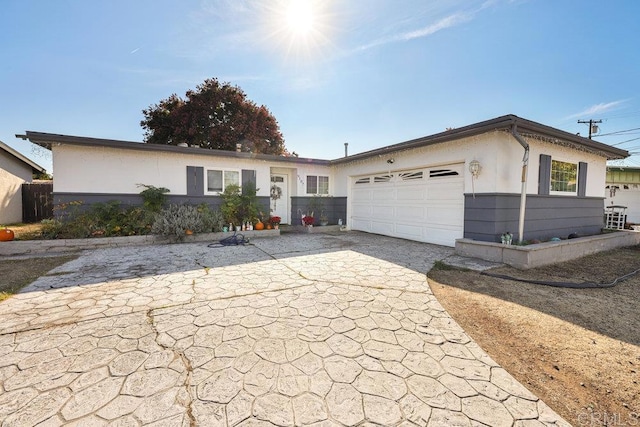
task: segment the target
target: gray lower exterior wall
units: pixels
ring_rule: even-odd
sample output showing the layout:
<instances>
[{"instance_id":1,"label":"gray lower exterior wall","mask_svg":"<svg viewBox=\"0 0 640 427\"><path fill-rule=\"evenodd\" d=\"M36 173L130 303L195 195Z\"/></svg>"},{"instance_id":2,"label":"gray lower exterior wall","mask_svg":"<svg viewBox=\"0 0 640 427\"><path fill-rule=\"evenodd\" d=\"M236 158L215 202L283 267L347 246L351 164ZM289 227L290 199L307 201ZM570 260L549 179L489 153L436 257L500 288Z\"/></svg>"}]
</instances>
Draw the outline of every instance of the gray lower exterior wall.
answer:
<instances>
[{"instance_id":1,"label":"gray lower exterior wall","mask_svg":"<svg viewBox=\"0 0 640 427\"><path fill-rule=\"evenodd\" d=\"M588 197L574 197L527 194L524 230L524 240L530 240L534 239L545 240L555 237L565 238L572 233L576 233L581 236L599 234L604 226L604 198ZM500 242L501 235L508 231L513 234L514 240L519 238L518 233L520 198L520 194L476 194L475 198L470 194L465 194L464 229L464 238L490 242Z\"/></svg>"},{"instance_id":2,"label":"gray lower exterior wall","mask_svg":"<svg viewBox=\"0 0 640 427\"><path fill-rule=\"evenodd\" d=\"M329 220L329 225L336 225L341 218L342 224L346 226L347 210L347 197L323 197L322 200L323 207L321 209L328 218ZM314 197L291 197L291 219L290 223L293 225L301 225L301 215L306 213ZM319 219L322 212L314 212L315 225L319 225Z\"/></svg>"},{"instance_id":3,"label":"gray lower exterior wall","mask_svg":"<svg viewBox=\"0 0 640 427\"><path fill-rule=\"evenodd\" d=\"M53 192L54 207L58 207L58 209L54 209L54 215L59 217L61 213L59 207L64 204L78 201L82 202L80 210L88 208L91 204L98 203L104 203L115 200L119 201L123 207L136 206L142 206L143 202L142 197L137 194L116 194L110 193L106 194L86 193L67 193ZM222 203L222 198L219 196L197 196L175 195L167 194L167 204L186 204L195 205L206 204L212 209L218 209ZM270 200L269 196L258 196L258 202L262 206L262 212L269 212Z\"/></svg>"}]
</instances>

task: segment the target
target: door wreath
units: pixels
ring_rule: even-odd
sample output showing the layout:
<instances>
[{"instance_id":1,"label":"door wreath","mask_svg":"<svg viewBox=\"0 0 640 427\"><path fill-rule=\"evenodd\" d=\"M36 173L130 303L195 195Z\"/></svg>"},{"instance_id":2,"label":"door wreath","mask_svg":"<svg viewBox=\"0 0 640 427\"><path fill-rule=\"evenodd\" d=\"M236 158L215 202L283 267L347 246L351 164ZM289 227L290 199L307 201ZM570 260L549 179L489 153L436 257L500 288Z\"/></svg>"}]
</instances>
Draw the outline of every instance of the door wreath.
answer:
<instances>
[{"instance_id":1,"label":"door wreath","mask_svg":"<svg viewBox=\"0 0 640 427\"><path fill-rule=\"evenodd\" d=\"M273 201L273 210L276 210L277 200L281 198L282 194L282 189L274 183L271 187L270 192L270 196Z\"/></svg>"}]
</instances>

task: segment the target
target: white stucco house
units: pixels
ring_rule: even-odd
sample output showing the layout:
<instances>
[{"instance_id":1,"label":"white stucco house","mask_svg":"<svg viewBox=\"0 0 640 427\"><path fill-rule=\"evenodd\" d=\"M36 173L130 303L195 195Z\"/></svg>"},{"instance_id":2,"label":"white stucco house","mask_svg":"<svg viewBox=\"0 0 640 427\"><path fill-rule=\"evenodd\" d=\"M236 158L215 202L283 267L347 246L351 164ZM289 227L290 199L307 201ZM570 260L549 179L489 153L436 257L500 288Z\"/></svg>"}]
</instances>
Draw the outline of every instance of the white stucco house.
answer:
<instances>
[{"instance_id":1,"label":"white stucco house","mask_svg":"<svg viewBox=\"0 0 640 427\"><path fill-rule=\"evenodd\" d=\"M33 174L38 172L44 173L45 169L4 143L0 141L0 224L8 224L21 222L23 217L22 206L22 184L32 182Z\"/></svg>"},{"instance_id":2,"label":"white stucco house","mask_svg":"<svg viewBox=\"0 0 640 427\"><path fill-rule=\"evenodd\" d=\"M56 177L54 184L54 204L83 199L87 203L117 199L127 203L140 203L138 184L168 187L173 202L208 203L215 206L219 201L219 194L228 183L255 183L263 203L286 223L296 223L313 195L325 196L325 212L334 225L340 219L350 229L450 246L462 237L486 241L500 241L500 234L510 231L515 238L542 239L574 233L587 234L598 233L603 226L604 192L608 160L626 158L629 152L512 115L507 115L475 124L333 160L287 157L80 137L28 131L22 137L52 150Z\"/></svg>"},{"instance_id":3,"label":"white stucco house","mask_svg":"<svg viewBox=\"0 0 640 427\"><path fill-rule=\"evenodd\" d=\"M640 224L640 167L616 166L609 166L607 171L605 193L605 206L609 206L613 205L626 207L627 222L635 224Z\"/></svg>"}]
</instances>

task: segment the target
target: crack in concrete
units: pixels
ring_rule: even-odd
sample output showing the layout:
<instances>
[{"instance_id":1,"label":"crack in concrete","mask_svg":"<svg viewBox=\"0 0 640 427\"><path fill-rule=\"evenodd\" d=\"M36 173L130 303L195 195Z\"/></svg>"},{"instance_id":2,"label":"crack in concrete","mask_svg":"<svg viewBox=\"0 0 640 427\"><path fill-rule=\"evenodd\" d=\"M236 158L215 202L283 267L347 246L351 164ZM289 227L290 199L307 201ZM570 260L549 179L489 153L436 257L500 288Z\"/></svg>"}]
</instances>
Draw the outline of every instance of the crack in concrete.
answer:
<instances>
[{"instance_id":1,"label":"crack in concrete","mask_svg":"<svg viewBox=\"0 0 640 427\"><path fill-rule=\"evenodd\" d=\"M183 352L178 351L173 348L159 342L158 338L160 334L155 325L153 311L156 309L150 309L146 311L146 319L152 330L155 335L154 341L160 348L171 351L174 355L174 360L180 359L187 373L186 379L182 385L185 389L186 392L189 397L189 401L185 404L184 404L187 417L189 418L189 423L190 427L197 427L197 423L193 411L193 404L195 399L192 393L192 388L191 381L193 372L193 368L190 361ZM177 400L176 403L181 404L183 403Z\"/></svg>"}]
</instances>

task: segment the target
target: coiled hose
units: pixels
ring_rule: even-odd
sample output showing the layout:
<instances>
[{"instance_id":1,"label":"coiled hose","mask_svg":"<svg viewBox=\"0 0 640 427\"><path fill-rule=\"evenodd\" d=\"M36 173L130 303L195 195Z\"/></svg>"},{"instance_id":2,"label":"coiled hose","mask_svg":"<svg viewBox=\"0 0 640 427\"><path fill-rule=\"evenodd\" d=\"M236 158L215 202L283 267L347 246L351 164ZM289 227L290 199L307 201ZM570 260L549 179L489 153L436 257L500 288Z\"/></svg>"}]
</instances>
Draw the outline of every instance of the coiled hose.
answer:
<instances>
[{"instance_id":1,"label":"coiled hose","mask_svg":"<svg viewBox=\"0 0 640 427\"><path fill-rule=\"evenodd\" d=\"M584 289L607 288L614 287L614 286L640 272L640 268L636 270L617 278L610 283L602 283L584 282L580 283L566 282L560 282L537 280L533 280L517 278L511 276L492 273L483 270L480 274L492 277L516 281L533 284L564 288Z\"/></svg>"},{"instance_id":2,"label":"coiled hose","mask_svg":"<svg viewBox=\"0 0 640 427\"><path fill-rule=\"evenodd\" d=\"M219 242L206 245L210 248L218 248L228 246L232 246L243 245L249 244L249 239L242 234L237 234L235 231L232 236L222 239Z\"/></svg>"}]
</instances>

